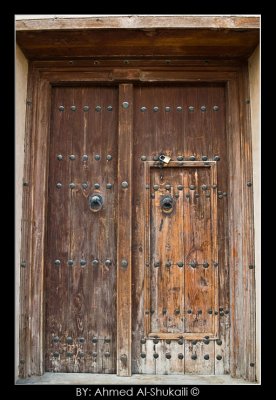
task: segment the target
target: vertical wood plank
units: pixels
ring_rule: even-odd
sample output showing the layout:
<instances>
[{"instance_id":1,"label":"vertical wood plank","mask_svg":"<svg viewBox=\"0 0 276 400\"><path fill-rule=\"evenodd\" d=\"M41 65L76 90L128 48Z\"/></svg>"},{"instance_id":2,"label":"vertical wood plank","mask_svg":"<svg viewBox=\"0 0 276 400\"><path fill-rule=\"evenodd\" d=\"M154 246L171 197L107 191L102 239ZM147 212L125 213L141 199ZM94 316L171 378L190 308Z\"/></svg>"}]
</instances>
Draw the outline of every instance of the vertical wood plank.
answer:
<instances>
[{"instance_id":1,"label":"vertical wood plank","mask_svg":"<svg viewBox=\"0 0 276 400\"><path fill-rule=\"evenodd\" d=\"M119 87L119 120L118 143L118 224L117 247L117 374L121 376L131 376L131 323L132 305L131 290L132 250L131 252L132 240L132 158L133 134L133 86L130 84L121 84ZM123 187L125 181L127 187ZM126 109L124 106L128 103Z\"/></svg>"},{"instance_id":2,"label":"vertical wood plank","mask_svg":"<svg viewBox=\"0 0 276 400\"><path fill-rule=\"evenodd\" d=\"M156 367L156 375L180 375L184 374L184 339L175 340L165 339L159 341L159 343L155 345L155 352L158 354L158 358L155 359Z\"/></svg>"},{"instance_id":3,"label":"vertical wood plank","mask_svg":"<svg viewBox=\"0 0 276 400\"><path fill-rule=\"evenodd\" d=\"M161 340L159 339L158 343L154 344L155 350L155 354L159 357L155 359L156 370L155 371L156 375L163 375L168 374L167 367L166 359L167 347L169 345L167 345L165 340ZM154 338L153 341L155 340Z\"/></svg>"},{"instance_id":4,"label":"vertical wood plank","mask_svg":"<svg viewBox=\"0 0 276 400\"><path fill-rule=\"evenodd\" d=\"M223 375L225 372L224 363L224 359L226 355L227 357L228 349L219 341L222 339L217 339L219 340L214 341L214 354L215 374L218 375Z\"/></svg>"},{"instance_id":5,"label":"vertical wood plank","mask_svg":"<svg viewBox=\"0 0 276 400\"><path fill-rule=\"evenodd\" d=\"M250 118L250 106L248 99L250 98L248 78L248 66L244 65L241 69L239 76L240 96L240 114L241 136L241 151L243 156L241 160L242 166L242 179L243 213L244 218L243 231L243 290L244 294L243 298L244 302L243 304L245 319L244 323L245 327L244 332L244 367L243 376L250 381L256 381L256 308L255 287L254 232L253 194L254 187L253 186L252 147L252 140ZM249 268L250 264L253 268Z\"/></svg>"},{"instance_id":6,"label":"vertical wood plank","mask_svg":"<svg viewBox=\"0 0 276 400\"><path fill-rule=\"evenodd\" d=\"M31 250L32 220L32 204L33 198L32 194L33 188L33 177L32 179L34 156L36 150L33 145L34 141L35 132L37 101L39 79L38 78L38 72L30 65L29 73L27 98L33 102L28 105L26 112L25 140L24 147L25 156L24 165L24 181L28 185L23 186L22 199L22 211L21 234L21 263L25 261L25 266L21 267L20 276L20 287L21 291L20 300L19 344L19 376L23 378L31 374L30 357L31 359L30 334L30 321L29 317L31 314L31 300L29 295L31 288L31 265L32 254Z\"/></svg>"},{"instance_id":7,"label":"vertical wood plank","mask_svg":"<svg viewBox=\"0 0 276 400\"><path fill-rule=\"evenodd\" d=\"M33 215L32 216L31 252L32 256L32 272L30 278L31 286L29 294L31 307L30 314L36 317L30 319L31 340L30 343L32 355L31 356L31 368L32 374L41 375L44 371L44 359L43 355L44 343L44 310L43 295L44 289L45 237L46 232L47 182L48 162L48 158L50 122L50 86L48 80L40 80L38 88L39 97L37 106L40 111L40 123L36 127L34 148L39 149L38 154L33 154L34 158L33 171L33 183L34 190L41 194L41 196L34 196L32 206Z\"/></svg>"},{"instance_id":8,"label":"vertical wood plank","mask_svg":"<svg viewBox=\"0 0 276 400\"><path fill-rule=\"evenodd\" d=\"M229 244L228 215L229 187L229 168L227 156L226 135L225 112L225 89L222 87L218 88L211 88L209 92L209 102L212 106L212 111L210 117L210 122L212 129L211 141L212 145L212 156L218 155L221 159L216 162L217 176L214 176L213 181L215 184L217 178L217 189L213 191L214 196L212 201L217 203L217 207L213 209L217 211L217 223L215 227L217 234L212 230L213 238L217 243L217 254L213 255L213 259L218 261L219 265L214 270L219 280L219 290L216 292L215 321L217 329L217 334L222 342L222 346L224 349L224 356L219 365L223 364L225 373L229 373L229 337L229 264ZM218 107L217 111L213 110L214 105ZM220 193L224 193L223 197Z\"/></svg>"},{"instance_id":9,"label":"vertical wood plank","mask_svg":"<svg viewBox=\"0 0 276 400\"><path fill-rule=\"evenodd\" d=\"M242 356L244 349L242 350L239 344L244 342L240 340L243 336L244 327L243 320L239 317L243 308L243 290L242 285L243 279L242 264L243 266L242 229L243 222L242 201L242 195L241 168L240 124L238 102L233 100L239 97L238 92L239 88L235 79L227 84L227 93L226 114L228 117L226 121L228 149L229 183L229 201L228 205L229 221L229 252L230 278L230 307L231 323L230 346L232 350L230 365L231 375L238 378L242 376L242 372L245 368L244 361Z\"/></svg>"},{"instance_id":10,"label":"vertical wood plank","mask_svg":"<svg viewBox=\"0 0 276 400\"><path fill-rule=\"evenodd\" d=\"M70 309L71 289L67 282L67 273L68 247L70 247L70 218L68 218L70 211L71 199L71 195L69 187L70 177L70 166L68 159L71 153L72 137L72 131L68 130L68 126L72 124L69 113L59 110L60 106L66 107L69 102L69 93L60 88L58 88L52 91L52 107L49 158L48 191L47 230L46 253L45 273L46 281L46 305L45 310L46 322L45 326L46 330L45 335L45 363L46 371L58 371L62 372L68 359L66 355L62 350L62 343L66 343L66 337L71 336L75 339L72 331L67 332L67 321L70 325ZM61 265L55 265L55 260L60 260ZM58 154L63 156L62 160L57 159ZM61 189L57 187L58 183L62 185ZM63 311L64 305L67 310Z\"/></svg>"},{"instance_id":11,"label":"vertical wood plank","mask_svg":"<svg viewBox=\"0 0 276 400\"><path fill-rule=\"evenodd\" d=\"M171 375L175 374L178 375L184 374L185 360L184 342L186 342L182 339L176 340L171 340L171 341L167 339L166 341L167 345L168 346L167 351L169 351L171 355L171 359L170 360L166 360L166 365L168 374Z\"/></svg>"},{"instance_id":12,"label":"vertical wood plank","mask_svg":"<svg viewBox=\"0 0 276 400\"><path fill-rule=\"evenodd\" d=\"M185 238L184 242L185 254L185 302L186 332L213 332L215 284L214 279L215 272L214 272L212 248L213 248L212 238L211 213L215 213L210 202L211 198L205 196L211 192L210 184L211 186L210 168L187 168L184 177L185 196L184 201L184 226ZM202 190L203 185L207 186L208 190ZM192 184L196 190L190 190ZM206 262L208 263L207 268L203 267ZM192 266L195 261L197 263L195 267Z\"/></svg>"},{"instance_id":13,"label":"vertical wood plank","mask_svg":"<svg viewBox=\"0 0 276 400\"><path fill-rule=\"evenodd\" d=\"M141 373L146 374L155 374L156 372L156 362L154 357L155 351L156 353L155 345L151 339L147 339L145 343L143 344L142 345L142 351L145 355L145 357L141 363Z\"/></svg>"},{"instance_id":14,"label":"vertical wood plank","mask_svg":"<svg viewBox=\"0 0 276 400\"><path fill-rule=\"evenodd\" d=\"M203 375L205 374L210 375L214 374L214 340L205 340L206 344L202 341L193 341L185 340L185 374L194 374Z\"/></svg>"},{"instance_id":15,"label":"vertical wood plank","mask_svg":"<svg viewBox=\"0 0 276 400\"><path fill-rule=\"evenodd\" d=\"M151 232L151 265L152 275L150 291L151 303L151 332L183 332L183 304L182 306L184 288L183 277L183 266L179 267L177 263L184 260L183 249L183 230L181 229L183 221L183 217L182 196L176 198L174 193L178 193L177 186L182 183L182 178L181 169L171 168L151 168L151 187L157 184L159 188L155 193L154 198L151 202L151 224L150 228ZM163 212L160 201L167 196L172 196L174 204L172 214L167 214ZM159 262L159 266L155 265Z\"/></svg>"}]
</instances>

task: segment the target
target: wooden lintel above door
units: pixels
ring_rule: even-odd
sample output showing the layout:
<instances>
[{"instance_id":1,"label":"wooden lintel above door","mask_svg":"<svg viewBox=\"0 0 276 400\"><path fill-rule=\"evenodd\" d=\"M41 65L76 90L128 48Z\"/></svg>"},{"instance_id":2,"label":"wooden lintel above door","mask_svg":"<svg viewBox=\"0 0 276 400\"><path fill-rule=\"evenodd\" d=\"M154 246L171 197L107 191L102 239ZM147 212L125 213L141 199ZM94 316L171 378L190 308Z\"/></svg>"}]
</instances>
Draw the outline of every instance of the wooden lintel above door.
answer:
<instances>
[{"instance_id":1,"label":"wooden lintel above door","mask_svg":"<svg viewBox=\"0 0 276 400\"><path fill-rule=\"evenodd\" d=\"M35 60L80 59L95 57L162 57L211 58L245 58L249 57L259 42L259 17L187 17L183 16L165 17L159 16L146 18L141 16L131 17L112 17L68 19L64 18L36 20L20 20L16 22L17 42L28 59Z\"/></svg>"}]
</instances>

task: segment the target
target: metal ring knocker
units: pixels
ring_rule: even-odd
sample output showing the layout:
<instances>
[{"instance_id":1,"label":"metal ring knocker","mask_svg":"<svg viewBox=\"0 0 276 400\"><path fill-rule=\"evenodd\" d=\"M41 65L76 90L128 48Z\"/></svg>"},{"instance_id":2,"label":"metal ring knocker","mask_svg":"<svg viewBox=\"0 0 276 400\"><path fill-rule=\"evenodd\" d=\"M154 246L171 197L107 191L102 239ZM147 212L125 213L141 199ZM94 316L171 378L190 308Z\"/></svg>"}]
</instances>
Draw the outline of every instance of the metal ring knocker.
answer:
<instances>
[{"instance_id":1,"label":"metal ring knocker","mask_svg":"<svg viewBox=\"0 0 276 400\"><path fill-rule=\"evenodd\" d=\"M91 211L96 212L100 211L102 209L103 205L103 199L101 195L99 194L92 194L89 198L89 204Z\"/></svg>"},{"instance_id":2,"label":"metal ring knocker","mask_svg":"<svg viewBox=\"0 0 276 400\"><path fill-rule=\"evenodd\" d=\"M173 197L169 195L166 196L161 199L161 200L160 204L163 212L167 214L171 213L173 210Z\"/></svg>"}]
</instances>

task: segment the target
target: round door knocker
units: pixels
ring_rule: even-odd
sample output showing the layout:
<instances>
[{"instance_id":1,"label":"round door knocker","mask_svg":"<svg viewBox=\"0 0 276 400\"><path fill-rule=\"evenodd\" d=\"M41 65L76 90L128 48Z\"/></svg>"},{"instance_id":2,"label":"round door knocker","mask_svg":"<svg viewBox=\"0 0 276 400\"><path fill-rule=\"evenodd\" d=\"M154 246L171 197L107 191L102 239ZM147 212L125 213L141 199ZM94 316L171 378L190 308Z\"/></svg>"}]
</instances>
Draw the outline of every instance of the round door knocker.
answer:
<instances>
[{"instance_id":1,"label":"round door knocker","mask_svg":"<svg viewBox=\"0 0 276 400\"><path fill-rule=\"evenodd\" d=\"M92 194L89 198L89 206L91 211L96 212L100 211L102 209L103 205L103 199L101 195L97 193L98 194Z\"/></svg>"},{"instance_id":2,"label":"round door knocker","mask_svg":"<svg viewBox=\"0 0 276 400\"><path fill-rule=\"evenodd\" d=\"M169 214L173 211L173 207L174 203L173 198L171 195L166 195L161 199L160 204L163 212L167 214Z\"/></svg>"}]
</instances>

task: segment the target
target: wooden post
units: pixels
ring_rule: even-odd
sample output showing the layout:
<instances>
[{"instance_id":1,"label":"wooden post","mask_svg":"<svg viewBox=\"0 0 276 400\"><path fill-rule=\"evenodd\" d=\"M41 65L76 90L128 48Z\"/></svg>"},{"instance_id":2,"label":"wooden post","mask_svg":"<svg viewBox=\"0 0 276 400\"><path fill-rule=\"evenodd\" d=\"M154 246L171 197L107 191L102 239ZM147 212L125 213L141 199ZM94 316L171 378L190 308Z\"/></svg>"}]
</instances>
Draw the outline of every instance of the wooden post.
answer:
<instances>
[{"instance_id":1,"label":"wooden post","mask_svg":"<svg viewBox=\"0 0 276 400\"><path fill-rule=\"evenodd\" d=\"M124 376L131 376L131 308L132 304L131 297L131 261L132 225L132 156L133 134L133 86L130 84L121 84L119 88L119 121L118 144L118 223L117 246L117 375Z\"/></svg>"}]
</instances>

